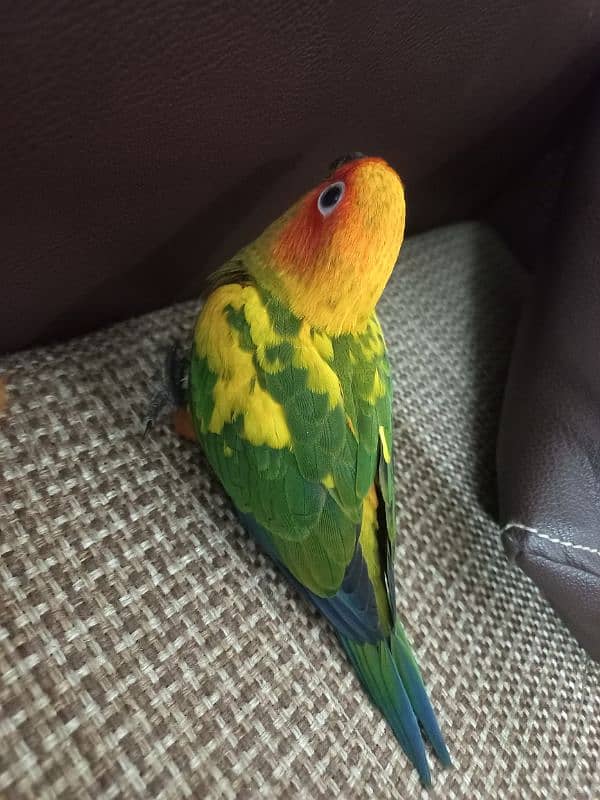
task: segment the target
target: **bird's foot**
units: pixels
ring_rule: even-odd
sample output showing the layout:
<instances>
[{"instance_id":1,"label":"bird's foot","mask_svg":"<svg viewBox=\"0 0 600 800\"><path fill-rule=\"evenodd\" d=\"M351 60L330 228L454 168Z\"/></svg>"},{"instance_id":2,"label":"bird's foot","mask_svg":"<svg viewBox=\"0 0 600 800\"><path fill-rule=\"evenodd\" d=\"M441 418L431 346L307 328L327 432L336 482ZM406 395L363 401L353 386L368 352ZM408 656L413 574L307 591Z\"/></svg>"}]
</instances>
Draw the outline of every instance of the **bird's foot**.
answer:
<instances>
[{"instance_id":1,"label":"bird's foot","mask_svg":"<svg viewBox=\"0 0 600 800\"><path fill-rule=\"evenodd\" d=\"M183 409L186 403L186 387L188 359L184 354L180 341L175 341L166 348L163 362L155 374L152 381L152 387L144 420L144 434L145 436L158 419L166 412Z\"/></svg>"}]
</instances>

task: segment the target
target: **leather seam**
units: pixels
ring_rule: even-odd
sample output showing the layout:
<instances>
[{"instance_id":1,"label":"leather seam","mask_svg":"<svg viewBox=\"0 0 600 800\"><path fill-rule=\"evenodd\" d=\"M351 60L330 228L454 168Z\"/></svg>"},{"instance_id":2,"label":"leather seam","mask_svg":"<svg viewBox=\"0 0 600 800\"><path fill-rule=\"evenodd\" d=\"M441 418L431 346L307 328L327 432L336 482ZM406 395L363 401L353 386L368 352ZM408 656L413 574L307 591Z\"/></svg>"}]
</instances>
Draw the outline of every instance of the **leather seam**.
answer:
<instances>
[{"instance_id":1,"label":"leather seam","mask_svg":"<svg viewBox=\"0 0 600 800\"><path fill-rule=\"evenodd\" d=\"M516 522L508 522L502 529L502 534L513 528L522 532L531 534L537 537L568 548L581 551L600 556L600 550L591 547L570 542L554 537L539 531L539 529Z\"/></svg>"}]
</instances>

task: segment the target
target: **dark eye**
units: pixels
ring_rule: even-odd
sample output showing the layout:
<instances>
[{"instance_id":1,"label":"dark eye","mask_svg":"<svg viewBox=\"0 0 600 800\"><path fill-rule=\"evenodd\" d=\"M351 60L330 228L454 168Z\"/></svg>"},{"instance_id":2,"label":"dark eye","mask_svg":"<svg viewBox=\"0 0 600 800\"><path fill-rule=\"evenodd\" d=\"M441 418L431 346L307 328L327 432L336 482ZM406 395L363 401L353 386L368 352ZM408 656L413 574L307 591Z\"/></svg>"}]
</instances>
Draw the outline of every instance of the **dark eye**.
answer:
<instances>
[{"instance_id":1,"label":"dark eye","mask_svg":"<svg viewBox=\"0 0 600 800\"><path fill-rule=\"evenodd\" d=\"M337 206L343 197L345 190L345 184L341 180L330 185L323 190L319 196L317 205L320 212L323 216L329 215Z\"/></svg>"}]
</instances>

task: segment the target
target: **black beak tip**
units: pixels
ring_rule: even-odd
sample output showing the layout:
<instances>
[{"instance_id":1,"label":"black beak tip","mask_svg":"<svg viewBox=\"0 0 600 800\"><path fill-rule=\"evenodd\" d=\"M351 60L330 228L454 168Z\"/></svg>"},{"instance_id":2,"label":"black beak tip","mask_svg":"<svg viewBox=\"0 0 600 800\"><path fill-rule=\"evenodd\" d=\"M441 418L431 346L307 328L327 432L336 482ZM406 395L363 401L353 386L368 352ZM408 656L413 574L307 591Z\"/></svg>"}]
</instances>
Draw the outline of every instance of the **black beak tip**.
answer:
<instances>
[{"instance_id":1,"label":"black beak tip","mask_svg":"<svg viewBox=\"0 0 600 800\"><path fill-rule=\"evenodd\" d=\"M366 157L362 152L356 151L340 157L336 159L330 164L329 168L329 172L332 173L338 169L345 164L358 159Z\"/></svg>"}]
</instances>

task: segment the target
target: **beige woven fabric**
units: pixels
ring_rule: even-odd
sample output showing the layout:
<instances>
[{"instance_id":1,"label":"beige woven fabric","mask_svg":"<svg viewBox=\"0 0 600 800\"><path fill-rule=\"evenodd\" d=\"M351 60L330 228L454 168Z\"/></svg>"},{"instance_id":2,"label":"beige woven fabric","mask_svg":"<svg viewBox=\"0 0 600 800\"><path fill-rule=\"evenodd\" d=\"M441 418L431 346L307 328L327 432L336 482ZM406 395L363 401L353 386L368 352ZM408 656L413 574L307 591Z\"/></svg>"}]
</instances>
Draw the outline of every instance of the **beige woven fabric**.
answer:
<instances>
[{"instance_id":1,"label":"beige woven fabric","mask_svg":"<svg viewBox=\"0 0 600 800\"><path fill-rule=\"evenodd\" d=\"M495 432L510 343L518 310L518 271L493 235L477 225L460 225L410 240L379 309L396 373L395 438L400 536L397 557L398 605L421 662L456 763L455 770L434 769L434 788L426 794L382 719L366 699L327 625L288 588L238 527L227 502L194 446L176 439L166 422L144 440L140 421L160 345L192 326L194 303L168 309L64 345L5 358L10 408L0 420L0 757L0 796L8 798L343 798L570 798L600 798L600 669L584 655L529 581L504 559L493 517Z\"/></svg>"}]
</instances>

